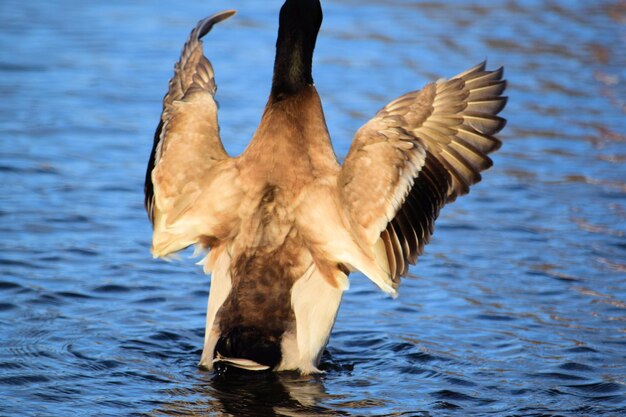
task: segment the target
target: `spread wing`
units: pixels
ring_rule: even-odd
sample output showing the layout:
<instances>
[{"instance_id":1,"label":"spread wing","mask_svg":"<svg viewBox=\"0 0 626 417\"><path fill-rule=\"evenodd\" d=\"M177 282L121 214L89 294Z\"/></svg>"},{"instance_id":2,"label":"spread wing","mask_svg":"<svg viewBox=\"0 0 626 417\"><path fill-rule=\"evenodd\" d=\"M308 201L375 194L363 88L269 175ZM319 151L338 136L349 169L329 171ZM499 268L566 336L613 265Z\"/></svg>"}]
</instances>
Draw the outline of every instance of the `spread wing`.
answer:
<instances>
[{"instance_id":1,"label":"spread wing","mask_svg":"<svg viewBox=\"0 0 626 417\"><path fill-rule=\"evenodd\" d=\"M155 134L153 147L147 169L145 184L145 206L154 228L153 249L154 256L161 256L189 245L193 239L188 236L185 241L176 241L183 231L179 224L174 232L172 227L197 199L203 189L207 188L207 180L225 170L219 166L230 160L223 146L219 134L217 115L217 106L214 96L216 89L213 69L210 62L203 54L202 37L208 33L214 25L234 15L236 11L231 10L221 12L200 21L192 31L174 68L174 75L169 83L169 89L163 100L163 111ZM161 248L157 248L157 241L161 241Z\"/></svg>"},{"instance_id":2,"label":"spread wing","mask_svg":"<svg viewBox=\"0 0 626 417\"><path fill-rule=\"evenodd\" d=\"M384 289L397 288L401 276L407 273L409 264L414 264L432 234L435 220L444 205L469 192L469 187L481 179L480 172L490 167L493 161L486 155L499 148L501 142L493 135L504 127L505 120L496 116L506 104L506 97L501 96L506 84L502 78L503 70L487 71L483 63L449 80L442 80L428 85L421 90L406 94L389 103L358 131L343 165L339 178L341 197L353 230L373 252L378 266L387 274L383 278L368 276Z\"/></svg>"}]
</instances>

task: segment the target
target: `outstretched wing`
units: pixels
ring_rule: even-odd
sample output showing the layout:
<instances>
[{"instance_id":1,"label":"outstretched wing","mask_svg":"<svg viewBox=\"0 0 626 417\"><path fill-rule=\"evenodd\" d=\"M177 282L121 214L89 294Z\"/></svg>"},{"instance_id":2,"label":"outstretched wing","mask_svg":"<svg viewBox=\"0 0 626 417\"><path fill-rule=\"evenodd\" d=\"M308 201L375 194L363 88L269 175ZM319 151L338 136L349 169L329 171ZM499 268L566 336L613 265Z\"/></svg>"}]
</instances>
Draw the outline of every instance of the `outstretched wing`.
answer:
<instances>
[{"instance_id":1,"label":"outstretched wing","mask_svg":"<svg viewBox=\"0 0 626 417\"><path fill-rule=\"evenodd\" d=\"M200 21L192 31L174 68L174 75L169 84L169 89L163 100L163 111L155 134L153 147L147 169L145 183L145 206L154 228L153 253L157 256L167 255L166 250L156 250L156 241L163 238L159 236L177 222L206 186L207 177L210 172L214 177L218 165L229 159L220 139L217 115L217 106L214 96L216 89L213 69L210 62L203 54L202 37L208 33L214 25L234 15L234 10L221 12ZM189 242L169 243L168 251L178 250L190 244ZM174 239L171 232L166 239Z\"/></svg>"},{"instance_id":2,"label":"outstretched wing","mask_svg":"<svg viewBox=\"0 0 626 417\"><path fill-rule=\"evenodd\" d=\"M501 142L493 135L504 127L505 120L496 116L506 104L506 97L501 96L506 84L502 77L503 70L487 71L483 63L449 80L442 80L397 98L382 109L358 131L341 170L339 183L342 201L354 231L375 254L377 265L387 273L385 279L371 277L382 289L397 288L401 276L407 273L409 264L414 264L433 232L434 222L443 206L469 191L469 187L481 179L480 172L490 167L493 161L486 155L499 148Z\"/></svg>"}]
</instances>

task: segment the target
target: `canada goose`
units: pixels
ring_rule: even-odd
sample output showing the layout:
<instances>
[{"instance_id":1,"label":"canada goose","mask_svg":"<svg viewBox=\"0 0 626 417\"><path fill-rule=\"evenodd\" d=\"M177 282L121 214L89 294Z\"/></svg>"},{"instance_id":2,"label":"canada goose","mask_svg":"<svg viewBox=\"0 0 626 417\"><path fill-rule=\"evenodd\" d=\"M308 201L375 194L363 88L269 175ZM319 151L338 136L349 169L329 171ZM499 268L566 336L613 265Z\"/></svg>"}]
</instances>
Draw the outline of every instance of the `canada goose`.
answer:
<instances>
[{"instance_id":1,"label":"canada goose","mask_svg":"<svg viewBox=\"0 0 626 417\"><path fill-rule=\"evenodd\" d=\"M213 67L203 55L201 39L215 24L234 15L236 11L224 11L199 22L186 43L169 84L146 175L145 205L153 227L152 256L165 257L191 245L210 251L203 260L204 272L212 274L201 366L212 370L216 364L252 370L298 370L304 374L317 372L320 356L327 342L351 271L360 271L384 291L395 297L401 278L422 253L442 206L467 192L492 163L487 155L501 145L493 135L504 127L505 120L495 115L505 106L503 70L486 71L484 62L448 80L441 80L393 100L359 129L342 166L333 151L320 100L311 75L313 49L323 17L319 0L286 0L281 9L271 92L258 128L244 152L236 158L228 156L219 136Z\"/></svg>"}]
</instances>

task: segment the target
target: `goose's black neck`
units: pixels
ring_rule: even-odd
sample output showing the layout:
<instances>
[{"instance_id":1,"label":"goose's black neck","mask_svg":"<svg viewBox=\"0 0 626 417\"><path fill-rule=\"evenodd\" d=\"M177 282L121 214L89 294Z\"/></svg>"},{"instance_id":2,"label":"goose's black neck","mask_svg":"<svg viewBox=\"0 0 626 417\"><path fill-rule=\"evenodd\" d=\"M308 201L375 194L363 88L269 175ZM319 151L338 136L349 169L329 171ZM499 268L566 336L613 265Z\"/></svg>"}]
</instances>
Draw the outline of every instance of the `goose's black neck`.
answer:
<instances>
[{"instance_id":1,"label":"goose's black neck","mask_svg":"<svg viewBox=\"0 0 626 417\"><path fill-rule=\"evenodd\" d=\"M313 84L312 73L312 58L317 36L322 20L322 10L319 0L286 0L280 11L279 29L276 47L276 54L271 95L276 100L292 95Z\"/></svg>"}]
</instances>

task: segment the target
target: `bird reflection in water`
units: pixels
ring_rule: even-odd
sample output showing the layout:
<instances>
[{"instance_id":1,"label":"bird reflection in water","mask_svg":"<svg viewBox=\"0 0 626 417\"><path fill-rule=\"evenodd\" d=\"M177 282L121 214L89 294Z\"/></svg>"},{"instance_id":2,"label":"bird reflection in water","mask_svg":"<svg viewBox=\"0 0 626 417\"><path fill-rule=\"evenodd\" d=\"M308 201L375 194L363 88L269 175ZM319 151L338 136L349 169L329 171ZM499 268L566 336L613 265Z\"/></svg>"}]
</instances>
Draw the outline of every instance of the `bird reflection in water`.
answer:
<instances>
[{"instance_id":1,"label":"bird reflection in water","mask_svg":"<svg viewBox=\"0 0 626 417\"><path fill-rule=\"evenodd\" d=\"M232 415L262 416L281 415L289 416L347 415L349 414L320 405L335 396L327 393L323 381L324 375L303 376L296 372L275 373L271 372L251 372L231 367L226 371L219 373L200 371L195 385L188 388L168 390L167 394L175 400L170 403L165 404L149 413L151 415Z\"/></svg>"}]
</instances>

